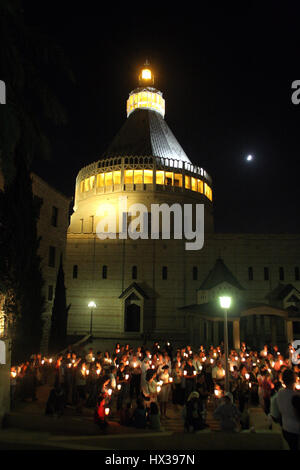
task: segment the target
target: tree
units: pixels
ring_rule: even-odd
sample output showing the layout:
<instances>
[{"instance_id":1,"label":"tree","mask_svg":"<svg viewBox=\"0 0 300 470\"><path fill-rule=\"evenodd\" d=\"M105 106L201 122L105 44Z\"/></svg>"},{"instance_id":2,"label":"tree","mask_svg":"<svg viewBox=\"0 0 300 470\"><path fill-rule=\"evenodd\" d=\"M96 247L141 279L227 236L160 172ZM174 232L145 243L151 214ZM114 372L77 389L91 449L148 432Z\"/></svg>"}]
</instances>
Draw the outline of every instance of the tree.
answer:
<instances>
[{"instance_id":1,"label":"tree","mask_svg":"<svg viewBox=\"0 0 300 470\"><path fill-rule=\"evenodd\" d=\"M66 346L67 326L68 311L69 311L71 305L66 306L66 290L64 280L64 272L63 268L62 255L60 258L60 263L57 278L55 292L55 297L53 305L51 321L51 326L49 342L49 352L57 352L61 350Z\"/></svg>"},{"instance_id":2,"label":"tree","mask_svg":"<svg viewBox=\"0 0 300 470\"><path fill-rule=\"evenodd\" d=\"M29 29L26 24L21 0L0 0L0 78L6 82L7 104L0 106L0 164L5 184L4 192L0 192L0 294L5 295L5 314L9 321L9 331L12 338L13 360L17 361L27 359L29 354L39 351L42 332L42 316L44 305L42 290L43 283L40 260L38 255L39 241L36 228L40 206L38 200L33 196L30 175L33 159L38 158L47 158L50 154L50 146L45 131L46 120L56 124L66 123L66 114L55 94L52 81L55 73L59 75L61 81L66 76L73 81L72 74L62 51L45 35Z\"/></svg>"}]
</instances>

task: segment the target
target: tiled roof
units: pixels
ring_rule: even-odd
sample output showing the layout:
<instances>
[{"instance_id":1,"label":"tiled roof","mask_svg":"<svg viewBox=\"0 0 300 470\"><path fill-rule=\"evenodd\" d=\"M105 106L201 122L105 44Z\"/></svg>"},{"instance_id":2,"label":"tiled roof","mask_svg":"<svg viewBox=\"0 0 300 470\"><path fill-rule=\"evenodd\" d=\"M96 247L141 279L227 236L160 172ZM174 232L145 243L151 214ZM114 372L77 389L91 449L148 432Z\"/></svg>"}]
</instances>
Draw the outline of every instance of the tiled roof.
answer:
<instances>
[{"instance_id":1,"label":"tiled roof","mask_svg":"<svg viewBox=\"0 0 300 470\"><path fill-rule=\"evenodd\" d=\"M160 114L152 110L136 109L127 119L114 139L102 156L102 157L131 156L150 156L168 158L179 160L186 162L191 163L189 159L180 145L172 132L163 118Z\"/></svg>"},{"instance_id":2,"label":"tiled roof","mask_svg":"<svg viewBox=\"0 0 300 470\"><path fill-rule=\"evenodd\" d=\"M213 288L221 283L226 282L239 289L243 291L243 287L240 284L236 278L226 266L221 258L218 258L214 266L200 286L199 290L208 290Z\"/></svg>"}]
</instances>

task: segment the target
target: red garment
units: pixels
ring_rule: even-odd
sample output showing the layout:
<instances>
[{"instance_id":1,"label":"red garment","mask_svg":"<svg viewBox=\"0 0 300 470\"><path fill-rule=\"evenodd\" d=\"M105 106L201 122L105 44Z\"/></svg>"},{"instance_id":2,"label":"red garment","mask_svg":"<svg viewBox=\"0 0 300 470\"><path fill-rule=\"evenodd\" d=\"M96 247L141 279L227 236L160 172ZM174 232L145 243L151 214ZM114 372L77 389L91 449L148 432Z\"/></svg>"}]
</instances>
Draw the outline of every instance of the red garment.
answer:
<instances>
[{"instance_id":1,"label":"red garment","mask_svg":"<svg viewBox=\"0 0 300 470\"><path fill-rule=\"evenodd\" d=\"M264 378L262 382L263 398L270 398L271 394L271 391L273 387L272 381L268 378Z\"/></svg>"}]
</instances>

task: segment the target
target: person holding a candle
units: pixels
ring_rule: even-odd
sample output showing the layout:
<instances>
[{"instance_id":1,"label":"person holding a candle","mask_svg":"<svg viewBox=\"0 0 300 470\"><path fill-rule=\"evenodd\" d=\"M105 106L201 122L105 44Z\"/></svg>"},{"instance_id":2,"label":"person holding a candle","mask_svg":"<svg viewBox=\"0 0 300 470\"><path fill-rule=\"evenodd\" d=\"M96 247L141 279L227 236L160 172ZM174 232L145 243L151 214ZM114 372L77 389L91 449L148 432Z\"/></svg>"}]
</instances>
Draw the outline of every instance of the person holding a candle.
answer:
<instances>
[{"instance_id":1,"label":"person holding a candle","mask_svg":"<svg viewBox=\"0 0 300 470\"><path fill-rule=\"evenodd\" d=\"M141 362L138 358L136 354L133 354L131 358L129 365L131 374L130 389L130 397L132 401L135 394L136 399L138 399L140 395L141 391L141 375L142 371L141 367L142 363Z\"/></svg>"},{"instance_id":2,"label":"person holding a candle","mask_svg":"<svg viewBox=\"0 0 300 470\"><path fill-rule=\"evenodd\" d=\"M142 394L144 401L145 406L149 409L151 402L156 402L157 404L157 387L158 385L155 379L156 377L156 372L151 369L148 369L146 373L146 383L144 387L142 389Z\"/></svg>"},{"instance_id":3,"label":"person holding a candle","mask_svg":"<svg viewBox=\"0 0 300 470\"><path fill-rule=\"evenodd\" d=\"M196 370L194 366L193 365L193 358L190 354L185 364L183 371L184 376L185 380L185 401L187 401L191 393L195 390L196 386L196 377L194 373Z\"/></svg>"},{"instance_id":4,"label":"person holding a candle","mask_svg":"<svg viewBox=\"0 0 300 470\"><path fill-rule=\"evenodd\" d=\"M169 378L170 378L168 370L169 370L169 366L165 364L162 368L162 372L159 376L159 380L162 382L161 389L159 396L160 410L162 419L163 418L168 419L167 415L166 414L167 406L169 399L171 384L170 386Z\"/></svg>"}]
</instances>

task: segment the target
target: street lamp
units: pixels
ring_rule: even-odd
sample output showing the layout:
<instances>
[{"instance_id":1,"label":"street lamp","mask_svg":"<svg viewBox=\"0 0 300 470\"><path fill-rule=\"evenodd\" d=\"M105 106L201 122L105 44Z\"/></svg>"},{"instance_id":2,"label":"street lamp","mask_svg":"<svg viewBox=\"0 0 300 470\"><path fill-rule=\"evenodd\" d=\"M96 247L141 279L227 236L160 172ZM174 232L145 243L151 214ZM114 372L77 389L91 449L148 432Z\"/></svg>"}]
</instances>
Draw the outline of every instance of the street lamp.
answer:
<instances>
[{"instance_id":1,"label":"street lamp","mask_svg":"<svg viewBox=\"0 0 300 470\"><path fill-rule=\"evenodd\" d=\"M228 359L228 336L227 315L227 311L230 307L231 303L231 297L227 296L222 296L220 297L219 297L221 308L225 309L224 310L224 336L225 368L225 391L228 392L229 390L229 380Z\"/></svg>"},{"instance_id":2,"label":"street lamp","mask_svg":"<svg viewBox=\"0 0 300 470\"><path fill-rule=\"evenodd\" d=\"M90 301L88 305L89 308L91 308L90 326L90 335L92 335L92 331L93 315L93 309L96 308L96 305L94 301Z\"/></svg>"}]
</instances>

